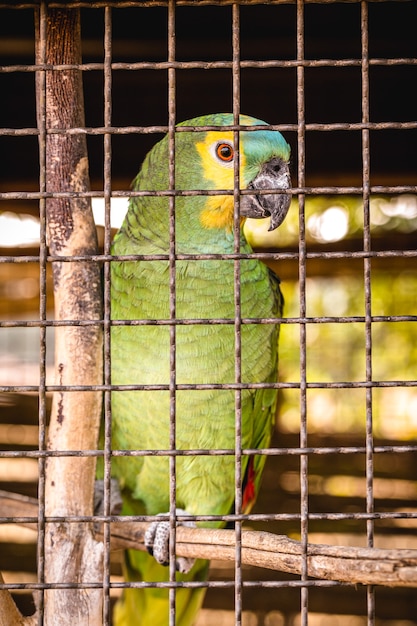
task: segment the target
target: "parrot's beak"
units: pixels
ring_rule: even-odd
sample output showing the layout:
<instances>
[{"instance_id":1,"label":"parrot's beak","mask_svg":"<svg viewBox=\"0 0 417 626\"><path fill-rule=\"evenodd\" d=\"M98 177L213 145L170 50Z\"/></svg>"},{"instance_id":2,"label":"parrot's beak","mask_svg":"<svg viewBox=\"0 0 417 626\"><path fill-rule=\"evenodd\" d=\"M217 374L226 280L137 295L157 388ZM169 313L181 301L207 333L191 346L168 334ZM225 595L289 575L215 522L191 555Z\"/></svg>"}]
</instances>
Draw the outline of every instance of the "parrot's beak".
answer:
<instances>
[{"instance_id":1,"label":"parrot's beak","mask_svg":"<svg viewBox=\"0 0 417 626\"><path fill-rule=\"evenodd\" d=\"M284 220L288 211L291 201L291 195L283 193L273 193L269 194L254 194L242 195L240 201L240 212L241 216L253 218L260 218L271 217L269 231L275 230ZM247 188L251 190L270 190L274 189L288 191L291 187L291 182L288 164L279 158L275 157L264 164L260 172L250 183Z\"/></svg>"}]
</instances>

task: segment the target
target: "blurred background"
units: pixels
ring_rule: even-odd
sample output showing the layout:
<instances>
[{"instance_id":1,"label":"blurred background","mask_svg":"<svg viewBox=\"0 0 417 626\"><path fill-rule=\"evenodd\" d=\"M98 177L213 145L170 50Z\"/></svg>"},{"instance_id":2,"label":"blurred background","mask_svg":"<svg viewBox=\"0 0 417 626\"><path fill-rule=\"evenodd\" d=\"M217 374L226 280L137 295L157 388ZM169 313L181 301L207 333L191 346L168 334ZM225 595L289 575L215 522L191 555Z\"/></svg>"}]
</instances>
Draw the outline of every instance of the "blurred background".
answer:
<instances>
[{"instance_id":1,"label":"blurred background","mask_svg":"<svg viewBox=\"0 0 417 626\"><path fill-rule=\"evenodd\" d=\"M415 35L417 2L369 2L368 6L370 122L381 125L370 131L370 209L371 250L383 253L371 261L372 363L372 380L379 384L372 391L373 436L380 453L374 454L374 494L376 511L405 513L398 518L375 522L375 547L417 548L416 530L417 338L417 276L416 272L417 214L417 92L417 41ZM7 327L8 320L36 321L39 317L40 287L38 262L25 262L25 257L39 254L39 201L8 198L7 193L39 191L38 139L35 133L20 133L21 129L36 129L35 73L23 67L34 63L34 9L13 9L2 3L0 13L0 450L30 450L38 448L38 395L19 388L39 384L40 332L36 326ZM366 388L352 385L366 379L365 311L364 248L364 202L361 194L339 193L328 195L312 193L305 196L306 285L306 316L313 319L306 330L307 382L348 384L307 389L309 447L365 446L366 418ZM344 124L343 129L306 127L305 184L309 187L361 187L363 181L362 134L357 125L362 121L361 4L357 2L305 4L305 59L327 61L305 69L305 122L309 124ZM241 77L241 111L274 124L290 125L283 133L292 147L292 185L298 186L297 113L297 71L295 66L273 67L267 61L292 61L297 58L296 7L291 3L244 4L240 7ZM232 76L230 68L209 69L209 62L232 60L232 7L228 4L208 6L197 3L176 7L176 58L180 61L207 61L207 69L179 69L176 73L176 108L178 122L208 112L232 111ZM168 71L157 66L139 70L114 69L112 76L112 122L114 127L159 126L168 124ZM365 454L311 455L309 462L310 512L365 512ZM167 8L150 4L112 10L112 50L114 63L162 62L167 60ZM286 318L300 317L299 248L299 208L296 196L285 223L274 233L266 235L267 223L248 222L247 235L256 250L292 253L271 263L282 280ZM300 324L282 324L280 343L280 382L295 384L282 390L274 445L291 448L300 446ZM329 589L317 587L309 592L310 623L348 626L367 623L366 590L340 586ZM268 459L263 491L256 512L299 513L299 456L283 455ZM253 626L299 624L300 590L285 588L281 590L254 589L244 594L245 621ZM19 527L1 525L0 530L0 567L7 581L36 580L36 536ZM134 132L112 135L112 191L127 191L147 151L162 135ZM376 592L375 623L387 626L417 624L417 600L412 590L386 589ZM310 521L311 542L366 545L366 527L363 519ZM0 488L36 497L38 465L34 458L0 458ZM104 9L82 9L83 63L103 63ZM87 135L92 190L98 193L93 205L101 242L103 238L103 135ZM103 69L83 71L86 127L103 127ZM217 590L208 594L201 624L233 624L233 591ZM299 538L299 521L269 523L267 529ZM117 229L127 208L125 202L116 199L112 207L112 226ZM48 382L53 382L53 329L47 329ZM277 573L252 570L243 573L248 580L277 579ZM47 299L48 317L53 318L52 278L48 267ZM233 570L215 563L212 577L233 576ZM31 609L29 594L20 594L18 600L29 613ZM120 574L116 558L114 573Z\"/></svg>"}]
</instances>

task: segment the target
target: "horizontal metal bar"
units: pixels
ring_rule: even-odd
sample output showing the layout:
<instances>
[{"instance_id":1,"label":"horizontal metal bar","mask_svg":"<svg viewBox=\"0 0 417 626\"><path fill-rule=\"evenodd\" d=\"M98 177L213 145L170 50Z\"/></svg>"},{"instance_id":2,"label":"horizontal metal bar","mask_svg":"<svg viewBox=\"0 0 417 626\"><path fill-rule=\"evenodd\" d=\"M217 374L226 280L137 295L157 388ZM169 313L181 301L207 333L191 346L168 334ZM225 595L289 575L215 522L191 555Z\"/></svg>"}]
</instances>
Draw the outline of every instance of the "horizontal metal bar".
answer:
<instances>
[{"instance_id":1,"label":"horizontal metal bar","mask_svg":"<svg viewBox=\"0 0 417 626\"><path fill-rule=\"evenodd\" d=\"M112 192L111 197L116 198L153 197L181 197L233 195L233 190L182 190L136 191L118 191ZM69 199L84 198L104 197L100 191L80 192L51 192L29 191L10 191L8 192L0 192L0 200L35 200L53 198L65 198ZM364 192L361 186L312 186L307 187L295 187L289 190L280 190L280 193L293 196L300 194L308 196L323 195L360 195ZM417 185L379 185L370 187L370 194L390 194L417 193ZM265 190L258 191L259 196L273 194L274 190ZM250 189L243 189L239 191L240 196L251 195Z\"/></svg>"},{"instance_id":2,"label":"horizontal metal bar","mask_svg":"<svg viewBox=\"0 0 417 626\"><path fill-rule=\"evenodd\" d=\"M369 389L380 388L417 387L417 380L411 380L357 381L331 382L307 382L302 384L298 382L252 383L235 383L179 384L175 385L175 391L225 390L266 389L299 389L305 386L306 389ZM156 384L106 385L102 385L42 385L42 390L48 393L57 392L100 391L126 392L131 391L170 391L170 384ZM39 392L39 385L0 385L0 393Z\"/></svg>"},{"instance_id":3,"label":"horizontal metal bar","mask_svg":"<svg viewBox=\"0 0 417 626\"><path fill-rule=\"evenodd\" d=\"M114 71L168 70L166 69L187 70L203 69L201 70L232 69L234 62L227 60L219 61L164 61L152 62L148 61L134 62L113 62L108 66ZM362 62L361 58L342 59L300 59L280 60L276 59L264 60L240 60L239 68L256 68L260 69L277 68L291 68L304 67L308 68L339 67L361 67ZM20 64L0 66L0 73L28 73L42 71L66 71L77 70L86 72L91 71L104 71L106 66L102 61L76 64ZM369 64L375 66L382 66L417 65L417 58L412 57L376 58L369 60Z\"/></svg>"},{"instance_id":4,"label":"horizontal metal bar","mask_svg":"<svg viewBox=\"0 0 417 626\"><path fill-rule=\"evenodd\" d=\"M114 515L105 516L101 515L81 516L43 516L43 522L52 524L71 523L75 524L84 523L150 523L154 521L169 521L169 514L165 515L122 516ZM277 522L298 521L302 518L300 513L281 513L279 514L219 515L180 515L175 518L180 521L213 522L225 522L229 523L240 522ZM406 519L410 520L417 519L417 512L400 511L402 512L387 512L373 513L361 512L341 513L325 512L308 514L308 519L316 521L373 520L391 520ZM8 524L12 521L21 520L15 523L34 524L38 523L38 517L0 517L0 523Z\"/></svg>"},{"instance_id":5,"label":"horizontal metal bar","mask_svg":"<svg viewBox=\"0 0 417 626\"><path fill-rule=\"evenodd\" d=\"M210 325L235 325L235 319L222 318L214 319L186 319L174 318L172 319L156 319L148 320L144 319L130 320L9 320L0 320L0 328L46 328L108 326L179 326ZM369 318L364 316L327 317L312 317L302 318L298 317L288 318L241 318L239 323L243 325L260 324L286 324L290 325L307 324L326 324L379 323L392 323L417 322L417 315L399 315L397 316L370 316Z\"/></svg>"},{"instance_id":6,"label":"horizontal metal bar","mask_svg":"<svg viewBox=\"0 0 417 626\"><path fill-rule=\"evenodd\" d=\"M317 132L352 131L371 130L375 131L382 130L408 130L417 128L417 120L403 121L359 122L306 123L305 128L306 132ZM95 136L106 135L159 134L165 134L169 131L167 126L125 126L121 127L111 126L96 127L49 128L45 131L47 135L77 135L82 134ZM264 129L286 132L296 132L298 127L296 124L279 124L281 125L255 126L223 126L222 130L239 130L243 132L255 132ZM5 127L0 129L0 136L39 136L39 130L33 127L19 128L11 128ZM175 132L201 132L219 130L219 126L210 126L188 127L176 127Z\"/></svg>"},{"instance_id":7,"label":"horizontal metal bar","mask_svg":"<svg viewBox=\"0 0 417 626\"><path fill-rule=\"evenodd\" d=\"M272 456L331 455L338 454L349 455L366 454L366 446L311 447L298 447L290 448L286 447L262 449L242 449L242 455L249 456L255 455ZM109 455L115 457L139 457L150 456L173 457L198 456L231 456L235 454L234 449L228 450L215 449L205 450L198 449L182 450L109 450ZM0 458L33 458L37 459L55 457L102 457L108 452L101 450L0 450ZM374 454L401 454L417 452L417 444L405 444L403 445L378 445L373 448Z\"/></svg>"},{"instance_id":8,"label":"horizontal metal bar","mask_svg":"<svg viewBox=\"0 0 417 626\"><path fill-rule=\"evenodd\" d=\"M109 589L144 588L163 588L167 589L190 588L235 588L235 580L226 581L226 580L221 581L210 580L201 582L193 581L165 582L108 582ZM294 588L311 587L330 587L351 586L350 583L337 582L326 580L316 579L304 581L299 580L255 581L242 581L242 586L250 588L286 588L290 587ZM104 586L102 582L80 583L0 583L0 589L17 590L77 589L100 589Z\"/></svg>"}]
</instances>

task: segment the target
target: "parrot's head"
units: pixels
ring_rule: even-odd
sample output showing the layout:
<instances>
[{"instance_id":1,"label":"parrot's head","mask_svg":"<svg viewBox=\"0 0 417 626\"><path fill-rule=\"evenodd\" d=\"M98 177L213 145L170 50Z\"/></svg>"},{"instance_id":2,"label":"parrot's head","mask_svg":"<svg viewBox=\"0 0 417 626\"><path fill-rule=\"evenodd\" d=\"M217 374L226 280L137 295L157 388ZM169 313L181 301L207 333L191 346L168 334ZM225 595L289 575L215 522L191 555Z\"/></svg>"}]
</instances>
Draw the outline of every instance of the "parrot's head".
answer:
<instances>
[{"instance_id":1,"label":"parrot's head","mask_svg":"<svg viewBox=\"0 0 417 626\"><path fill-rule=\"evenodd\" d=\"M233 125L233 114L213 114L194 118L178 124L175 134L175 172L174 185L176 191L220 190L228 193L177 195L175 201L176 242L178 247L184 249L193 243L219 240L219 229L226 233L227 240L233 237L235 172L236 147L234 142L235 132L224 127ZM263 127L239 131L239 189L248 191L240 195L240 216L242 225L246 217L255 218L270 217L270 230L274 230L282 223L290 206L291 196L288 192L291 186L289 170L290 148L280 132L264 128L269 125L256 118L240 115L240 126ZM168 197L145 197L132 199L123 230L137 239L138 232L142 232L142 239L165 242L169 241ZM133 185L134 190L169 190L169 174L170 144L168 134L149 152ZM200 131L194 127L212 127Z\"/></svg>"},{"instance_id":2,"label":"parrot's head","mask_svg":"<svg viewBox=\"0 0 417 626\"><path fill-rule=\"evenodd\" d=\"M253 190L253 194L242 194L240 198L240 218L261 218L270 217L270 230L277 228L285 218L291 202L291 195L287 193L291 186L289 168L290 148L279 131L260 129L239 132L239 185L241 190ZM177 133L176 149L180 155L184 154L182 147L186 148L191 143L194 154L183 182L180 167L175 168L178 172L177 189L205 189L234 191L235 168L234 163L235 157L234 132L230 130L222 130L221 126L233 126L233 114L216 114L199 117L182 123L178 126L220 126L219 130L193 133ZM222 228L233 229L234 208L233 194L207 196L199 218L205 228ZM240 126L268 126L267 123L252 117L240 115ZM257 193L268 189L271 193ZM192 187L189 186L193 177Z\"/></svg>"}]
</instances>

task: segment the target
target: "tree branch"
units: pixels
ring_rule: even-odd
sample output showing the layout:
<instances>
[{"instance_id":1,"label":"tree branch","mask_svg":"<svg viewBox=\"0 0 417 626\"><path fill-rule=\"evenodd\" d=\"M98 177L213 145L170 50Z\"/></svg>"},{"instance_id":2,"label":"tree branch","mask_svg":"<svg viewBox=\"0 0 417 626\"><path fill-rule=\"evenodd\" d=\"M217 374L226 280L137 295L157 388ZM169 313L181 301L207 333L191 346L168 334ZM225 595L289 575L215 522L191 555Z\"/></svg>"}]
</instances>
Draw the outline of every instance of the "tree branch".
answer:
<instances>
[{"instance_id":1,"label":"tree branch","mask_svg":"<svg viewBox=\"0 0 417 626\"><path fill-rule=\"evenodd\" d=\"M76 69L50 69L37 73L37 108L40 142L40 162L45 164L45 190L51 194L46 200L47 239L50 253L57 257L96 254L98 246L90 199L86 197L62 198L53 195L57 192L85 192L90 190L86 138L84 134L53 133L57 129L69 129L85 126L83 92L81 71ZM45 581L58 583L102 581L103 545L95 541L91 525L71 523L45 523ZM45 513L47 517L92 515L95 468L95 457L51 457L46 460L45 485ZM101 392L73 392L54 393L48 437L48 450L96 450L101 413ZM64 385L94 385L102 383L102 334L101 325L81 326L72 325L55 328L55 369L56 383ZM53 261L55 316L57 320L102 320L100 269L96 262L67 262ZM50 66L81 63L80 9L48 9L43 2L38 18L36 33L36 62ZM99 626L102 622L102 590L56 589L45 593L45 626L58 626L72 622L80 626Z\"/></svg>"},{"instance_id":2,"label":"tree branch","mask_svg":"<svg viewBox=\"0 0 417 626\"><path fill-rule=\"evenodd\" d=\"M308 544L307 550L308 572L310 577L354 584L365 584L400 587L417 587L417 550L402 549L398 550L335 546L323 544ZM300 575L304 558L302 544L285 536L265 532L242 530L242 564ZM190 528L179 526L176 532L176 553L180 556L228 561L235 561L235 534L233 530L218 529ZM111 522L111 550L131 548L145 550L143 540L147 524L131 521L127 519ZM0 516L32 517L36 518L37 505L35 500L0 491ZM102 538L102 524L95 524L95 539Z\"/></svg>"},{"instance_id":3,"label":"tree branch","mask_svg":"<svg viewBox=\"0 0 417 626\"><path fill-rule=\"evenodd\" d=\"M0 589L0 626L35 626L37 623L37 619L35 616L23 617L17 607L11 595L7 589ZM4 585L4 580L0 572L0 583Z\"/></svg>"}]
</instances>

